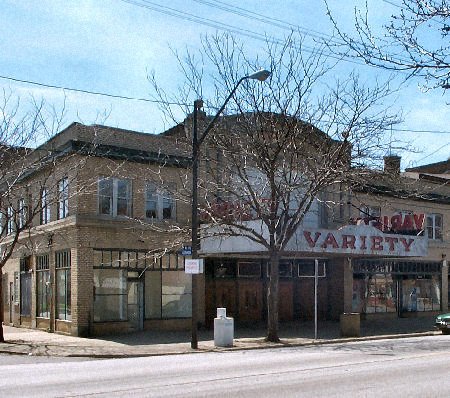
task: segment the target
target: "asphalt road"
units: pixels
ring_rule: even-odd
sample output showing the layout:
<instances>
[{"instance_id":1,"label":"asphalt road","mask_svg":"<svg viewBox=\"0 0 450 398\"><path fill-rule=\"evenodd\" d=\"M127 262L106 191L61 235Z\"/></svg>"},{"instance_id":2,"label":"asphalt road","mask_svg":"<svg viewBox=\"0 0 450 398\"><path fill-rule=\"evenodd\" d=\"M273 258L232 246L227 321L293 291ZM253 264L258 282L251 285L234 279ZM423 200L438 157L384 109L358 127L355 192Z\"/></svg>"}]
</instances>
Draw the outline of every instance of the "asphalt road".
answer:
<instances>
[{"instance_id":1,"label":"asphalt road","mask_svg":"<svg viewBox=\"0 0 450 398\"><path fill-rule=\"evenodd\" d=\"M305 347L181 355L107 360L78 360L56 359L42 360L31 357L22 357L4 362L0 356L0 397L159 397L200 397L205 396L228 397L387 397L448 397L450 389L450 335L428 337L386 340Z\"/></svg>"}]
</instances>

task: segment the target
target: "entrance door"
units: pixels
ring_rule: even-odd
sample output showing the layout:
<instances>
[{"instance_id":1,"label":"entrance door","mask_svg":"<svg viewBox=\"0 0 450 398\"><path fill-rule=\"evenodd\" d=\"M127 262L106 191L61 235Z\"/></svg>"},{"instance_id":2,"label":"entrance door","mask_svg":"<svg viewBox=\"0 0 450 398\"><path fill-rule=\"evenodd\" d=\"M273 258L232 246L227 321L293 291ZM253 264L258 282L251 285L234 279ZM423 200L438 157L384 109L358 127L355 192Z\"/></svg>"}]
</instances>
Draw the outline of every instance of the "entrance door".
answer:
<instances>
[{"instance_id":1,"label":"entrance door","mask_svg":"<svg viewBox=\"0 0 450 398\"><path fill-rule=\"evenodd\" d=\"M143 330L143 320L144 316L143 312L143 283L139 280L128 280L128 320L131 329L136 330Z\"/></svg>"},{"instance_id":2,"label":"entrance door","mask_svg":"<svg viewBox=\"0 0 450 398\"><path fill-rule=\"evenodd\" d=\"M13 322L13 318L14 300L14 291L13 282L10 282L9 287L9 323L12 324Z\"/></svg>"},{"instance_id":3,"label":"entrance door","mask_svg":"<svg viewBox=\"0 0 450 398\"><path fill-rule=\"evenodd\" d=\"M262 282L258 281L239 281L239 321L258 321L262 320L263 308Z\"/></svg>"}]
</instances>

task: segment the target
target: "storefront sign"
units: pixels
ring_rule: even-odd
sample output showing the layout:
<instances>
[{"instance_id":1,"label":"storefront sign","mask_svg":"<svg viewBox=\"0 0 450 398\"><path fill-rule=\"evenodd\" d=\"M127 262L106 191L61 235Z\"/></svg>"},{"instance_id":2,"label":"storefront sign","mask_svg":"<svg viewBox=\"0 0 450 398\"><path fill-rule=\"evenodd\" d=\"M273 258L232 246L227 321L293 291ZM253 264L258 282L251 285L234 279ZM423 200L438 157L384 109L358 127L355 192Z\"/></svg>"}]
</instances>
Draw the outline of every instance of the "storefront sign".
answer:
<instances>
[{"instance_id":1,"label":"storefront sign","mask_svg":"<svg viewBox=\"0 0 450 398\"><path fill-rule=\"evenodd\" d=\"M354 254L409 257L416 256L427 256L427 238L420 236L393 234L389 234L383 233L375 227L363 225L357 226L347 226L337 230L322 230L304 229L297 236L297 246L300 250L324 253L337 253Z\"/></svg>"},{"instance_id":2,"label":"storefront sign","mask_svg":"<svg viewBox=\"0 0 450 398\"><path fill-rule=\"evenodd\" d=\"M387 215L365 217L363 218L353 219L353 224L360 225L368 225L373 226L385 232L389 232L398 233L410 231L420 231L424 229L425 214L421 213L419 214L411 213Z\"/></svg>"},{"instance_id":3,"label":"storefront sign","mask_svg":"<svg viewBox=\"0 0 450 398\"><path fill-rule=\"evenodd\" d=\"M319 229L311 227L300 227L285 247L284 252L289 253L319 253L326 254L389 257L423 257L428 255L428 239L424 236L385 233L371 225L349 225L336 230ZM226 236L216 237L212 236L202 239L202 254L223 253L259 253L267 251L266 247L242 236ZM253 221L246 224L263 236L268 238L267 228L260 222ZM213 236L214 229L207 231Z\"/></svg>"}]
</instances>

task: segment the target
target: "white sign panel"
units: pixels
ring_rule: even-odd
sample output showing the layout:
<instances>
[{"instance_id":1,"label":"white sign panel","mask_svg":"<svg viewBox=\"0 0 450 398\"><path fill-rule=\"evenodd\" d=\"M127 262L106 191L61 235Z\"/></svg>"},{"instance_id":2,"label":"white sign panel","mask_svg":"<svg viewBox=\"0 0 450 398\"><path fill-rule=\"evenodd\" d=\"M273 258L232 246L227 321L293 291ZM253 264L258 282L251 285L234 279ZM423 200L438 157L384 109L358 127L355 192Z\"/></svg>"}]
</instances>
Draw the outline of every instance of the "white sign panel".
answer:
<instances>
[{"instance_id":1,"label":"white sign panel","mask_svg":"<svg viewBox=\"0 0 450 398\"><path fill-rule=\"evenodd\" d=\"M188 274L202 274L204 269L203 265L204 263L203 259L186 259L185 262L185 273Z\"/></svg>"},{"instance_id":2,"label":"white sign panel","mask_svg":"<svg viewBox=\"0 0 450 398\"><path fill-rule=\"evenodd\" d=\"M349 225L336 230L319 229L302 226L298 229L286 246L285 252L322 253L353 255L405 257L423 257L428 255L428 237L422 236L384 233L375 227L366 225ZM223 253L241 253L262 252L267 251L265 247L245 237L209 237L202 240L202 254ZM264 237L268 237L267 229L262 224L258 225L254 222L250 222L246 225L252 227Z\"/></svg>"},{"instance_id":3,"label":"white sign panel","mask_svg":"<svg viewBox=\"0 0 450 398\"><path fill-rule=\"evenodd\" d=\"M299 251L319 253L335 253L365 255L394 256L405 257L420 257L428 255L428 241L426 237L413 235L391 234L387 234L382 232L376 228L369 226L347 226L337 230L325 230L303 229L299 230L295 237L295 242L290 241L288 247Z\"/></svg>"}]
</instances>

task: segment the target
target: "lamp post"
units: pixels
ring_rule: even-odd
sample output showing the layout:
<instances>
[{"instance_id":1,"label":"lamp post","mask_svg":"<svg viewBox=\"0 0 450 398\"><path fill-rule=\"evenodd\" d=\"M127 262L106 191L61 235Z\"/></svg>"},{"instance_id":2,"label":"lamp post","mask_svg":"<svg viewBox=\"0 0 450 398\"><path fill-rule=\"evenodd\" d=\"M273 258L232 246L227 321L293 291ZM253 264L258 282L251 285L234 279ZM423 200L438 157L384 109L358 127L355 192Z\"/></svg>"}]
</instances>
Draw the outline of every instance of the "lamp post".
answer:
<instances>
[{"instance_id":1,"label":"lamp post","mask_svg":"<svg viewBox=\"0 0 450 398\"><path fill-rule=\"evenodd\" d=\"M192 212L191 216L192 224L192 259L198 259L198 252L200 244L200 240L198 232L198 175L200 147L207 135L214 125L227 104L236 91L239 86L244 80L251 79L264 81L270 76L271 72L265 70L261 70L252 74L242 77L236 84L214 117L209 123L199 138L198 135L198 111L203 107L203 100L198 100L194 101L193 123L192 144ZM198 312L199 274L192 274L192 326L191 349L198 349L198 338L197 334L198 322Z\"/></svg>"}]
</instances>

